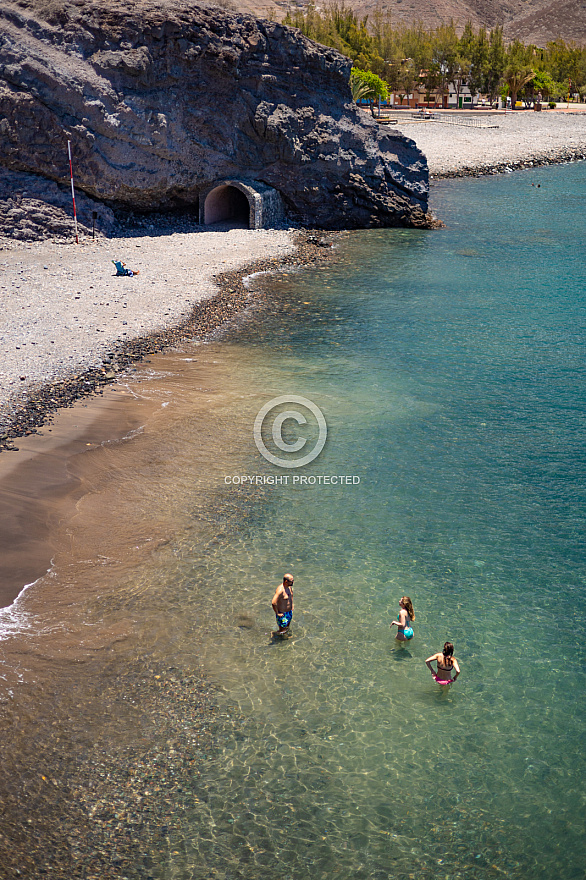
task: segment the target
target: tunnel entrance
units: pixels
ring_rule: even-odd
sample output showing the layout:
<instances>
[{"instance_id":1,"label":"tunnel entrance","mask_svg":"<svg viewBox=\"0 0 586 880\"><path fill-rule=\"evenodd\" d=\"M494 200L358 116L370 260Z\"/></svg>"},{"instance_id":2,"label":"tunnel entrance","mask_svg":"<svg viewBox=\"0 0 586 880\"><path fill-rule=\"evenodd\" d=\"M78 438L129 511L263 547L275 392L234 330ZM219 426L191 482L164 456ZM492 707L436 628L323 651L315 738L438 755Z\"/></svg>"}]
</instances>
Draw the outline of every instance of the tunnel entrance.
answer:
<instances>
[{"instance_id":1,"label":"tunnel entrance","mask_svg":"<svg viewBox=\"0 0 586 880\"><path fill-rule=\"evenodd\" d=\"M229 222L234 225L249 228L250 208L248 198L240 189L228 184L222 184L211 191L206 197L204 207L204 223L207 225L222 222Z\"/></svg>"},{"instance_id":2,"label":"tunnel entrance","mask_svg":"<svg viewBox=\"0 0 586 880\"><path fill-rule=\"evenodd\" d=\"M250 229L273 228L283 222L285 214L280 194L277 190L259 181L240 179L222 179L199 192L199 222L203 225L209 225L221 222Z\"/></svg>"}]
</instances>

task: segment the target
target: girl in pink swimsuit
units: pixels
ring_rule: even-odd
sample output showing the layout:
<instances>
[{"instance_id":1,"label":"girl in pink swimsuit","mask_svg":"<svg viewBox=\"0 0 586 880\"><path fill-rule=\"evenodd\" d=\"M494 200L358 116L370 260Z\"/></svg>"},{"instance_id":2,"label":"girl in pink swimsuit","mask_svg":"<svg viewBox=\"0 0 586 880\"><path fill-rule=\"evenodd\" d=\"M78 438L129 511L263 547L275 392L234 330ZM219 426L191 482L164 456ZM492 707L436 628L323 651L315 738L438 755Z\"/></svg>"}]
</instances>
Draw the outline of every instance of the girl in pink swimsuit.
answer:
<instances>
[{"instance_id":1,"label":"girl in pink swimsuit","mask_svg":"<svg viewBox=\"0 0 586 880\"><path fill-rule=\"evenodd\" d=\"M453 655L454 647L452 643L446 642L442 651L433 655L425 661L436 683L445 686L454 683L460 673L460 669L457 660ZM431 664L435 661L436 665L436 670L435 672Z\"/></svg>"}]
</instances>

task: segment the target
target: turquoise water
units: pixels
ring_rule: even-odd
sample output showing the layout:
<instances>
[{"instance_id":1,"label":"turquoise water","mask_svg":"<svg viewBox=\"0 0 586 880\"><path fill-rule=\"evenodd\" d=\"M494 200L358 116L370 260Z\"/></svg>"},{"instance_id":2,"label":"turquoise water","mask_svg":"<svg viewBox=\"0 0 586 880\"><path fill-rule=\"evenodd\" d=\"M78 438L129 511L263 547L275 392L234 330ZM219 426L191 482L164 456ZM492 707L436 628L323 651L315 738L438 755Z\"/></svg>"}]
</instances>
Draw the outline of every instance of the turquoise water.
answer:
<instances>
[{"instance_id":1,"label":"turquoise water","mask_svg":"<svg viewBox=\"0 0 586 880\"><path fill-rule=\"evenodd\" d=\"M10 757L18 769L19 739L28 744L36 704L40 734L91 767L111 749L133 756L155 744L159 757L171 746L155 739L160 718L140 718L136 682L152 668L202 669L218 688L217 743L191 770L174 769L177 820L148 849L140 835L159 824L155 783L128 812L135 859L119 876L161 880L255 880L268 872L287 880L445 880L570 880L584 877L584 697L585 371L584 266L586 167L576 164L483 179L445 182L433 188L434 209L447 225L439 231L385 230L342 235L335 263L266 280L270 295L223 338L154 359L152 383L138 383L128 398L138 400L137 431L121 443L98 444L69 463L87 489L60 545L54 569L10 609L9 626L22 632L16 655L23 683L6 697ZM322 454L302 468L279 468L260 456L253 438L254 419L263 405L282 395L302 396L321 408L329 433ZM272 593L287 570L295 574L295 611L290 640L273 640ZM448 640L452 641L463 673L451 689L437 687L423 662ZM415 638L399 647L389 626L405 593L415 604ZM306 409L308 424L284 423L284 441L317 438L317 426ZM233 485L241 475L288 478L288 484ZM349 476L349 485L310 484L309 477ZM45 778L27 753L21 763L34 779ZM266 423L263 437L271 452L281 455Z\"/></svg>"},{"instance_id":2,"label":"turquoise water","mask_svg":"<svg viewBox=\"0 0 586 880\"><path fill-rule=\"evenodd\" d=\"M434 232L393 230L356 233L343 239L337 264L272 280L273 304L222 343L239 364L240 394L229 410L242 442L232 474L285 474L262 459L251 441L254 417L263 403L284 394L303 395L322 409L330 431L323 453L299 473L356 475L361 482L344 486L218 487L218 511L236 497L248 506L248 518L204 551L180 539L165 574L194 616L192 634L210 675L221 686L226 707L240 710L203 777L203 795L190 807L190 830L161 869L165 877L255 878L268 869L288 878L577 878L583 876L584 530L584 263L586 175L582 164L493 178L445 182L434 189L434 206L447 228ZM272 593L285 570L296 574L293 638L278 645L270 639ZM447 693L434 684L424 663L448 638L453 642L463 675ZM408 647L396 646L389 625L402 594L411 595L416 613L415 637ZM299 431L289 422L291 442Z\"/></svg>"}]
</instances>

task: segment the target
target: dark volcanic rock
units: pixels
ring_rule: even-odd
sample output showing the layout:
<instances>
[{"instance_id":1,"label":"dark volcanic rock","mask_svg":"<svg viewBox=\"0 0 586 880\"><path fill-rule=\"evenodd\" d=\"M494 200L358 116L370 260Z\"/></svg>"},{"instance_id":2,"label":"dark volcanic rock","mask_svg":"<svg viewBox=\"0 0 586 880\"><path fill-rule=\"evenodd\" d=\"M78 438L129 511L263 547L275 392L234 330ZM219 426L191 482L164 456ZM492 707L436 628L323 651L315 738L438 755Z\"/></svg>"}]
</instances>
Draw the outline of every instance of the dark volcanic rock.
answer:
<instances>
[{"instance_id":1,"label":"dark volcanic rock","mask_svg":"<svg viewBox=\"0 0 586 880\"><path fill-rule=\"evenodd\" d=\"M3 3L0 12L0 164L13 171L34 173L61 183L68 183L67 138L72 139L76 185L95 199L140 210L169 209L197 203L199 192L220 179L243 178L264 182L280 191L290 217L306 225L332 228L427 224L428 177L426 160L414 143L396 131L382 130L352 104L348 83L351 61L333 50L317 45L293 29L187 0L122 5L116 0L62 2L23 0L17 3Z\"/></svg>"},{"instance_id":2,"label":"dark volcanic rock","mask_svg":"<svg viewBox=\"0 0 586 880\"><path fill-rule=\"evenodd\" d=\"M73 231L72 214L72 197L69 185L59 184L37 175L11 171L0 168L0 234L23 240L43 239L49 235L53 237L71 237ZM90 235L93 230L106 235L114 231L115 217L109 208L78 191L76 201L79 230Z\"/></svg>"}]
</instances>

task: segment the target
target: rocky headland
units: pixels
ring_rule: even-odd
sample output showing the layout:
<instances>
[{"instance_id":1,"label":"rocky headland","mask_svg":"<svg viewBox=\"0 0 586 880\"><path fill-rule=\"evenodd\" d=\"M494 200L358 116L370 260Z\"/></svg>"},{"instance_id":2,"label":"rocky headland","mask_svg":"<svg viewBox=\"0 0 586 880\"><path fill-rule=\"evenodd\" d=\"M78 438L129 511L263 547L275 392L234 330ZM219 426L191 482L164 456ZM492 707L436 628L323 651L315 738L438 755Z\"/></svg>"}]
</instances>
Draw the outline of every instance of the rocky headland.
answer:
<instances>
[{"instance_id":1,"label":"rocky headland","mask_svg":"<svg viewBox=\"0 0 586 880\"><path fill-rule=\"evenodd\" d=\"M146 211L196 207L199 195L220 179L252 180L274 188L281 195L288 220L315 228L334 229L385 226L427 226L428 171L425 157L411 140L395 130L383 130L353 105L348 84L351 61L340 54L313 42L294 29L188 0L143 0L127 8L111 0L82 0L59 3L48 0L23 0L1 4L0 15L0 198L25 191L30 199L52 205L64 197L69 181L67 141L71 140L76 185L89 199L81 204L81 223L91 227L91 212L97 210L96 226L106 232L113 216L92 204ZM37 238L42 227L42 204L15 217L21 238ZM22 204L7 209L23 212Z\"/></svg>"}]
</instances>

